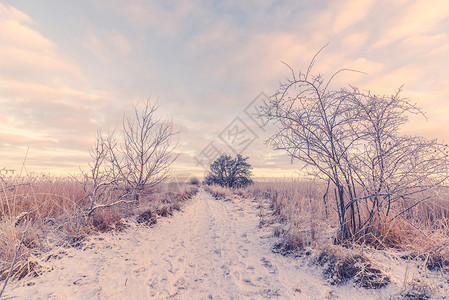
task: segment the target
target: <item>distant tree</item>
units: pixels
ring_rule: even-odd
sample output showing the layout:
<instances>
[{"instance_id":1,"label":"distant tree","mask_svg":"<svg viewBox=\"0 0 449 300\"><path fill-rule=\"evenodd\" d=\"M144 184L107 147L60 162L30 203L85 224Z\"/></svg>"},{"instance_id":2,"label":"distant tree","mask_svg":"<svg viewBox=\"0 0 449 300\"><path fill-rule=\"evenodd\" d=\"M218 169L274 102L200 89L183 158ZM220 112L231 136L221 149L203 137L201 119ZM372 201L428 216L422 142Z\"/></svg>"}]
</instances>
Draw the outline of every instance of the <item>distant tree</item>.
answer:
<instances>
[{"instance_id":1,"label":"distant tree","mask_svg":"<svg viewBox=\"0 0 449 300\"><path fill-rule=\"evenodd\" d=\"M243 157L239 154L234 158L227 154L223 154L214 161L210 166L210 170L205 179L205 183L209 185L212 184L216 184L225 187L229 187L233 188L246 186L253 183L252 178L251 180L252 172L251 173L252 166L246 161L250 158L246 157Z\"/></svg>"}]
</instances>

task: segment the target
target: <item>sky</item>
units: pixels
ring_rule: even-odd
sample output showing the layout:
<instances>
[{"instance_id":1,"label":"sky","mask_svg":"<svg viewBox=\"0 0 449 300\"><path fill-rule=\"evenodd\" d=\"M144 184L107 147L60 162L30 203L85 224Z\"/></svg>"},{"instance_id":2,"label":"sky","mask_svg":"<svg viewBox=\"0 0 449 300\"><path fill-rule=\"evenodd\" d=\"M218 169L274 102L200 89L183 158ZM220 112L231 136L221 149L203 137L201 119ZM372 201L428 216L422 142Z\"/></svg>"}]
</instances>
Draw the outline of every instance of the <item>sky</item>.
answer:
<instances>
[{"instance_id":1,"label":"sky","mask_svg":"<svg viewBox=\"0 0 449 300\"><path fill-rule=\"evenodd\" d=\"M265 144L271 128L262 128L253 117L255 107L276 91L280 82L289 77L291 71L281 62L286 62L297 72L306 70L311 59L320 48L327 45L318 58L313 71L329 76L341 68L357 69L367 74L346 73L333 83L343 87L351 84L375 93L391 94L404 84L403 94L427 113L427 119L413 119L405 130L414 134L449 142L449 2L445 0L415 1L410 0L316 1L258 0L236 1L169 0L163 1L119 0L74 1L32 0L0 1L0 169L30 173L71 174L88 169L89 149L93 144L97 131L108 132L120 125L124 113L129 113L132 105L148 99L159 103L158 115L171 120L178 131L176 152L182 154L172 167L177 176L202 175L209 160L218 153L241 154L248 157L256 177L293 176L299 167L284 153L273 150Z\"/></svg>"}]
</instances>

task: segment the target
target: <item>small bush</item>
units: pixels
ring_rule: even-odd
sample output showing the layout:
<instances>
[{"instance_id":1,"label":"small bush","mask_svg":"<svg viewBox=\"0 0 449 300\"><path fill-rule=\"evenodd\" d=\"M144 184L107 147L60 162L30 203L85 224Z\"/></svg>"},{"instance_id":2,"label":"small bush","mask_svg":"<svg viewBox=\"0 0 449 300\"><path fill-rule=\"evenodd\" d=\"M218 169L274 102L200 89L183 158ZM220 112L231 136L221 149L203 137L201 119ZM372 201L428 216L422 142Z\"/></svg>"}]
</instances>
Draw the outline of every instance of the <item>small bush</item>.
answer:
<instances>
[{"instance_id":1,"label":"small bush","mask_svg":"<svg viewBox=\"0 0 449 300\"><path fill-rule=\"evenodd\" d=\"M342 247L338 247L341 249L335 250L325 249L321 251L316 260L318 264L324 267L324 274L331 284L342 284L352 279L357 284L362 287L370 289L375 289L380 288L386 285L390 282L390 278L379 269L372 265L369 259L362 255L350 253Z\"/></svg>"},{"instance_id":2,"label":"small bush","mask_svg":"<svg viewBox=\"0 0 449 300\"><path fill-rule=\"evenodd\" d=\"M157 219L155 215L150 211L152 210L148 210L143 212L136 218L136 221L140 224L141 224L149 226L153 225L157 223Z\"/></svg>"},{"instance_id":3,"label":"small bush","mask_svg":"<svg viewBox=\"0 0 449 300\"><path fill-rule=\"evenodd\" d=\"M401 294L402 299L413 300L423 300L430 299L436 290L430 286L424 279L420 279L416 277L413 277L405 283L405 285L404 289Z\"/></svg>"},{"instance_id":4,"label":"small bush","mask_svg":"<svg viewBox=\"0 0 449 300\"><path fill-rule=\"evenodd\" d=\"M164 206L156 210L156 214L162 217L168 217L172 215L171 209L167 206Z\"/></svg>"},{"instance_id":5,"label":"small bush","mask_svg":"<svg viewBox=\"0 0 449 300\"><path fill-rule=\"evenodd\" d=\"M200 181L197 177L193 176L191 177L190 177L188 182L190 183L188 184L195 185L199 185L200 183Z\"/></svg>"},{"instance_id":6,"label":"small bush","mask_svg":"<svg viewBox=\"0 0 449 300\"><path fill-rule=\"evenodd\" d=\"M112 230L119 231L123 230L125 226L121 220L120 215L117 209L111 208L106 209L98 210L94 212L93 216L89 220L89 224L97 231L103 232L107 232Z\"/></svg>"}]
</instances>

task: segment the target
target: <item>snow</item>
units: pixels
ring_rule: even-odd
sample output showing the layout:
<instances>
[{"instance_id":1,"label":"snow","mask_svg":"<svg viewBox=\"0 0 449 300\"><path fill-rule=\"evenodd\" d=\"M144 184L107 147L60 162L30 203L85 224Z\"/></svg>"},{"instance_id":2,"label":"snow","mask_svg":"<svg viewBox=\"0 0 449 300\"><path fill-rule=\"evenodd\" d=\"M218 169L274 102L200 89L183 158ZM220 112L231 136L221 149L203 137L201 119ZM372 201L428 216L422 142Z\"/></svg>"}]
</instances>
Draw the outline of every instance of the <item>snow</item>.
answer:
<instances>
[{"instance_id":1,"label":"snow","mask_svg":"<svg viewBox=\"0 0 449 300\"><path fill-rule=\"evenodd\" d=\"M129 228L122 232L101 234L94 236L79 249L67 249L65 254L48 262L50 270L38 277L11 283L6 290L6 298L24 299L225 299L388 299L392 292L398 292L397 285L377 290L366 290L349 283L339 286L332 285L324 279L319 268L309 265L306 259L284 256L272 252L272 247L276 240L272 234L272 228L268 226L259 227L259 202L236 197L230 201L217 200L201 189L197 196L188 202L182 211L169 218L161 218L154 227L146 227L131 223Z\"/></svg>"}]
</instances>

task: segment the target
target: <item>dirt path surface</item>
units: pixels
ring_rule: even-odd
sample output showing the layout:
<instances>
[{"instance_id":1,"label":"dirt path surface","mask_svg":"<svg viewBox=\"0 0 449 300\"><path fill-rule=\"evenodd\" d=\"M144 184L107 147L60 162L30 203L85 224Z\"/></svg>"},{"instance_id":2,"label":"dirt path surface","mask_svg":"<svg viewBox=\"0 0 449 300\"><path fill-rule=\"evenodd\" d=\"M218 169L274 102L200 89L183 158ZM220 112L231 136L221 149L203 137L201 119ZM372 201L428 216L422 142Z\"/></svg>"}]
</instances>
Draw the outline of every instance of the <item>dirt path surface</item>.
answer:
<instances>
[{"instance_id":1,"label":"dirt path surface","mask_svg":"<svg viewBox=\"0 0 449 300\"><path fill-rule=\"evenodd\" d=\"M7 299L171 299L363 299L379 299L379 292L360 289L351 286L335 287L323 280L319 270L306 266L300 260L273 253L271 249L273 244L272 229L265 227L259 228L260 205L256 202L237 198L230 201L217 200L201 189L199 194L186 205L183 212L177 213L172 217L160 219L157 225L151 228L133 225L122 233L102 234L94 237L80 249L71 249L59 259L49 261L52 271L25 282L13 283L7 290Z\"/></svg>"}]
</instances>

